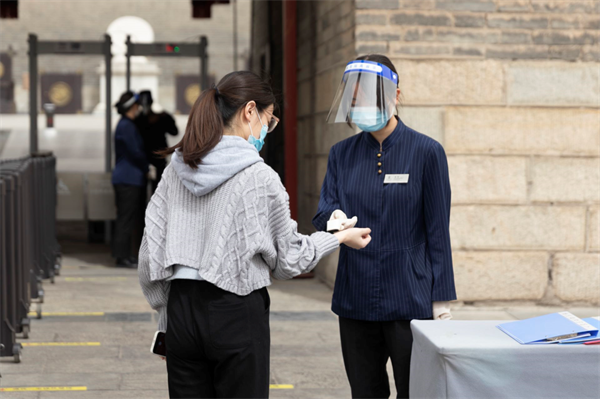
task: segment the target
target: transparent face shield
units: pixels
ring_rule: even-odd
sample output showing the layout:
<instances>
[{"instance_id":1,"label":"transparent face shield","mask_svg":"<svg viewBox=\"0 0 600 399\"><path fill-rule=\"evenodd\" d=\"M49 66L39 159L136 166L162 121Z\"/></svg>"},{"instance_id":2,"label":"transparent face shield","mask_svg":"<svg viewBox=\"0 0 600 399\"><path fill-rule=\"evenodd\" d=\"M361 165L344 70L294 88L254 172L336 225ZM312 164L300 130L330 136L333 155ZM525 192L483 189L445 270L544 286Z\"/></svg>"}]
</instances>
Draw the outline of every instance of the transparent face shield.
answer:
<instances>
[{"instance_id":1,"label":"transparent face shield","mask_svg":"<svg viewBox=\"0 0 600 399\"><path fill-rule=\"evenodd\" d=\"M142 110L142 112L146 115L150 113L152 105L152 98L149 92L141 92L139 96L140 100L139 100Z\"/></svg>"},{"instance_id":2,"label":"transparent face shield","mask_svg":"<svg viewBox=\"0 0 600 399\"><path fill-rule=\"evenodd\" d=\"M370 131L378 127L382 128L393 115L396 104L396 96L398 76L386 66L372 61L361 60L351 62L347 65L334 101L327 118L329 123L345 123L350 122L356 124L361 130Z\"/></svg>"}]
</instances>

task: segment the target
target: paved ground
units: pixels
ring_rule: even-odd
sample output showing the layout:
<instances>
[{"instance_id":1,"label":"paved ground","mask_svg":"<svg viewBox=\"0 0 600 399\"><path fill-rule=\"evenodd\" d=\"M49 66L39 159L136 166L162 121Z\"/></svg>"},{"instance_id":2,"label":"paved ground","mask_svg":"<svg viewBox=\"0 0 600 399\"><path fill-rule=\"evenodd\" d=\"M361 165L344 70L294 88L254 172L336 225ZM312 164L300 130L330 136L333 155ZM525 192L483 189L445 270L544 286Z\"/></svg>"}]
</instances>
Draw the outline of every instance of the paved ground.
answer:
<instances>
[{"instance_id":1,"label":"paved ground","mask_svg":"<svg viewBox=\"0 0 600 399\"><path fill-rule=\"evenodd\" d=\"M42 343L81 344L77 346L25 346L23 363L15 364L6 358L0 359L1 387L85 387L86 391L64 392L2 392L2 399L19 398L168 398L165 363L149 353L149 346L156 326L153 314L142 295L135 271L113 269L102 245L95 251L88 246L68 246L63 263L63 270L55 285L46 284L46 302L43 306L43 320L33 320L30 339L20 341L25 344ZM343 368L336 317L329 311L331 291L316 279L276 282L270 289L272 303L271 324L272 336L271 383L282 387L272 387L271 398L349 398L349 389ZM556 311L560 308L538 307L483 307L463 306L453 310L455 319L485 319L506 320L524 318ZM575 308L569 310L581 317L598 315L598 308Z\"/></svg>"}]
</instances>

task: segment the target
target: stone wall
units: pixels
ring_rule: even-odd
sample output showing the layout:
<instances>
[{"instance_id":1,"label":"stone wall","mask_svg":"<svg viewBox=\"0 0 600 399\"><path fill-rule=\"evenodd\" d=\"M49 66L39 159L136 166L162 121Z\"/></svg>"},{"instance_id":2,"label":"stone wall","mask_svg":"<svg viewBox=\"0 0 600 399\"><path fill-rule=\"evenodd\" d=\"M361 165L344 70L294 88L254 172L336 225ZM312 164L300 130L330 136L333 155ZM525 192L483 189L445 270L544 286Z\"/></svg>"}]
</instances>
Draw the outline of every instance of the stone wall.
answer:
<instances>
[{"instance_id":1,"label":"stone wall","mask_svg":"<svg viewBox=\"0 0 600 399\"><path fill-rule=\"evenodd\" d=\"M447 151L453 193L451 229L458 296L461 301L531 301L541 303L579 302L600 303L600 251L599 224L600 184L600 1L410 0L358 0L320 6L312 22L322 43L311 62L318 72L311 82L318 87L318 96L306 88L300 93L299 103L316 109L305 109L299 122L299 138L308 148L302 152L308 172L304 178L301 224L306 230L317 200L314 194L321 184L326 168L326 155L331 145L353 133L344 126L333 128L323 121L340 78L343 64L357 55L376 52L387 54L398 68L403 99L401 116L408 125L440 141ZM343 60L334 58L343 46L327 44L336 39L322 29L329 12L338 13L342 5L353 11L354 47L343 53ZM335 258L319 266L320 275L331 284L335 275ZM335 22L342 24L343 19L335 13Z\"/></svg>"},{"instance_id":2,"label":"stone wall","mask_svg":"<svg viewBox=\"0 0 600 399\"><path fill-rule=\"evenodd\" d=\"M103 35L111 22L122 16L137 16L147 21L153 27L156 41L187 42L198 41L197 37L201 35L208 36L209 71L217 80L233 69L233 24L231 4L213 4L211 19L192 19L191 0L111 0L101 1L79 0L19 0L19 19L3 19L0 23L0 51L5 52L10 45L16 52L13 62L13 76L15 83L15 98L18 112L28 112L28 91L22 88L28 72L27 39L28 33L36 33L39 40L103 40ZM102 56L40 56L38 63L40 73L81 73L83 77L83 100L84 112L90 112L100 101L98 68L103 62ZM157 63L162 72L159 78L159 101L170 112L175 108L175 75L180 74L199 74L199 60L194 58L181 58L149 57L150 60ZM238 0L238 69L245 69L249 54L250 40L250 16L251 0Z\"/></svg>"},{"instance_id":3,"label":"stone wall","mask_svg":"<svg viewBox=\"0 0 600 399\"><path fill-rule=\"evenodd\" d=\"M336 90L347 62L356 56L355 39L355 1L297 1L298 33L298 178L299 183L298 216L299 230L304 233L314 232L311 221L317 209L321 185L326 172L329 149L337 142L354 133L348 126L340 124L329 124L325 121ZM337 252L321 262L316 272L328 283L333 282L337 268Z\"/></svg>"}]
</instances>

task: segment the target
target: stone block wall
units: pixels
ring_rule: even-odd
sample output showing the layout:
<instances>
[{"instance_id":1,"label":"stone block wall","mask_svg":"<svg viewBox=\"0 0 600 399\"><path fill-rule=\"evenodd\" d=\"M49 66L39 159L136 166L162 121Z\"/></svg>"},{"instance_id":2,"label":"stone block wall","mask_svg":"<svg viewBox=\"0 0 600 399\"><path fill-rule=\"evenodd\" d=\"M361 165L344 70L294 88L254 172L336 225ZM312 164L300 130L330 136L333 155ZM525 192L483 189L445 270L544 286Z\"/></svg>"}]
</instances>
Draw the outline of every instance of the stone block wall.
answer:
<instances>
[{"instance_id":1,"label":"stone block wall","mask_svg":"<svg viewBox=\"0 0 600 399\"><path fill-rule=\"evenodd\" d=\"M400 115L408 125L440 141L447 151L453 193L452 200L451 232L458 296L461 301L528 301L540 303L600 303L600 239L599 235L600 171L600 1L536 0L356 0L345 2L327 2L313 23L325 46L334 38L319 33L320 19L327 18L326 8L335 13L348 2L353 15L354 49L342 60L334 59L341 46L326 47L313 58L312 63L322 66L325 58L329 68L317 68L316 93L312 93L317 110L307 109L299 123L299 139L311 143L304 162L309 171L300 184L303 189L301 224L307 230L318 199L315 195L326 169L326 154L332 144L354 133L346 127L327 125L324 120L345 63L360 54L383 53L390 57L398 69L403 103ZM335 259L319 265L319 271L325 280L332 284L336 266ZM306 100L301 91L299 104ZM336 23L343 20L336 13Z\"/></svg>"},{"instance_id":2,"label":"stone block wall","mask_svg":"<svg viewBox=\"0 0 600 399\"><path fill-rule=\"evenodd\" d=\"M311 221L317 209L321 185L326 174L328 154L331 146L352 134L353 130L343 124L327 124L326 118L336 90L347 62L356 56L355 39L355 1L332 0L332 1L297 1L298 33L298 169L299 196L298 203L298 219L300 231L307 233L314 232ZM321 262L318 272L323 279L329 283L334 282L337 265L337 253Z\"/></svg>"}]
</instances>

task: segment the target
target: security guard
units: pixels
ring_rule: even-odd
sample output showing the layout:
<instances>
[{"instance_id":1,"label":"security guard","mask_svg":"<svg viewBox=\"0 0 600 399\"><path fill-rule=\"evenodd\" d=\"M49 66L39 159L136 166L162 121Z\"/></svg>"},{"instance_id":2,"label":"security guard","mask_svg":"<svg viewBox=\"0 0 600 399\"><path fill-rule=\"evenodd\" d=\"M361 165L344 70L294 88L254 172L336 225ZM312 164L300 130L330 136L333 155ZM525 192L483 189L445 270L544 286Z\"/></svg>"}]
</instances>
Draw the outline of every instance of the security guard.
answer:
<instances>
[{"instance_id":1,"label":"security guard","mask_svg":"<svg viewBox=\"0 0 600 399\"><path fill-rule=\"evenodd\" d=\"M312 222L318 230L339 230L354 226L358 220L372 229L372 243L361 252L342 245L331 310L338 315L344 363L354 398L388 398L390 394L386 363L391 356L398 397L408 397L412 336L410 325L412 319L446 319L451 317L447 301L456 300L449 231L450 203L451 194L446 156L443 148L438 142L406 126L393 112L399 102L398 75L394 66L386 56L368 55L351 62L346 67L339 90L328 117L329 123L354 123L362 132L335 145L330 151L326 176L322 188L318 211ZM356 216L347 220L346 214Z\"/></svg>"},{"instance_id":2,"label":"security guard","mask_svg":"<svg viewBox=\"0 0 600 399\"><path fill-rule=\"evenodd\" d=\"M168 147L167 140L165 135L168 134L174 136L178 135L178 129L172 116L166 112L155 113L152 108L153 100L151 92L147 90L139 92L139 101L142 111L135 120L135 122L143 139L147 158L150 164L154 166L156 170L156 177L151 181L152 193L155 191L166 167L167 163L164 157L157 154L157 151L162 151Z\"/></svg>"},{"instance_id":3,"label":"security guard","mask_svg":"<svg viewBox=\"0 0 600 399\"><path fill-rule=\"evenodd\" d=\"M112 175L112 183L114 188L117 211L117 215L112 246L113 257L116 257L116 267L137 268L137 258L132 254L137 252L143 229L143 217L145 209L148 166L148 160L145 153L143 140L134 122L135 117L140 113L139 96L131 91L124 92L115 106L121 117L117 125L114 136L116 160Z\"/></svg>"}]
</instances>

